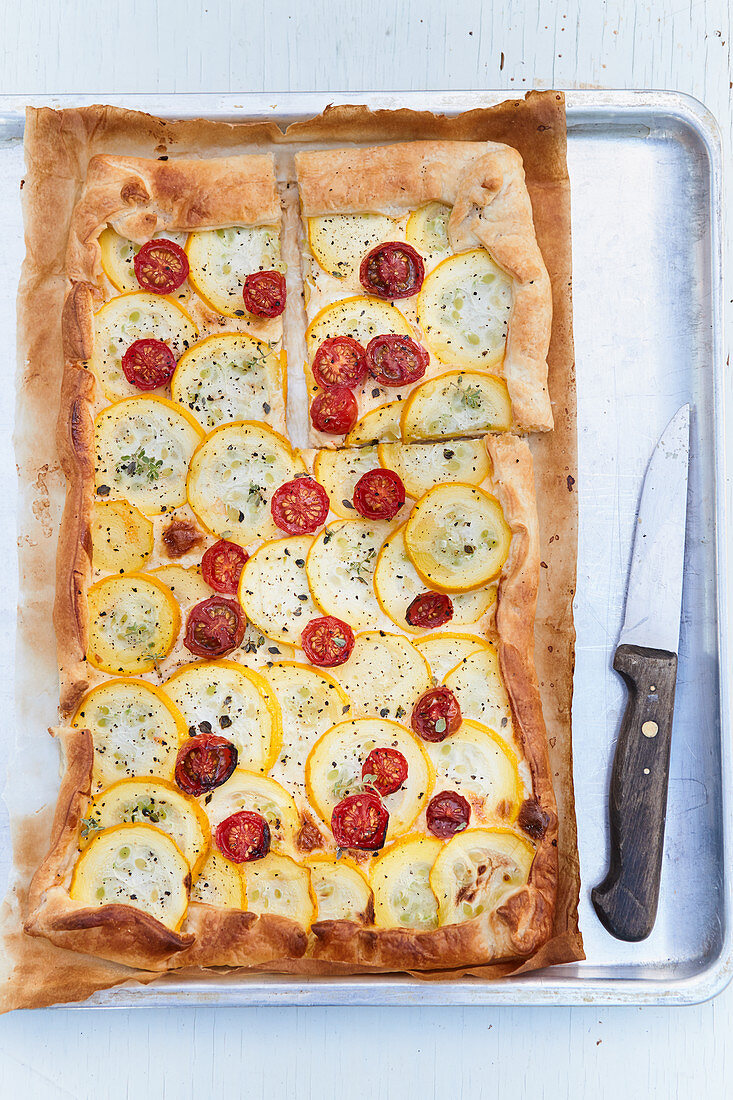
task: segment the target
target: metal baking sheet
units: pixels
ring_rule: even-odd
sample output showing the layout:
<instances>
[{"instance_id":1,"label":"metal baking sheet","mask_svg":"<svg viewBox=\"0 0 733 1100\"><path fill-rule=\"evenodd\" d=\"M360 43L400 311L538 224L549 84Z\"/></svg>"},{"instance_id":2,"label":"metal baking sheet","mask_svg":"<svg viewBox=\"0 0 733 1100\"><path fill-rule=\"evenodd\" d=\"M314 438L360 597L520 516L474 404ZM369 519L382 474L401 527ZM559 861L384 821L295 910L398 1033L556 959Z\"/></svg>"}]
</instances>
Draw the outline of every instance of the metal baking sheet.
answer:
<instances>
[{"instance_id":1,"label":"metal baking sheet","mask_svg":"<svg viewBox=\"0 0 733 1100\"><path fill-rule=\"evenodd\" d=\"M611 1004L692 1003L712 997L727 984L731 971L731 875L728 856L731 832L731 738L727 676L730 615L726 587L724 360L722 329L721 152L717 125L701 103L674 93L572 91L566 97L573 210L574 316L578 388L580 542L575 612L578 637L573 716L576 795L582 878L580 914L588 961L504 981L420 982L407 977L322 978L205 974L184 983L171 974L149 987L122 987L94 995L85 1006L212 1004ZM657 438L676 409L686 401L692 405L692 445L681 644L660 907L653 935L640 944L622 944L609 936L596 919L588 894L606 868L606 807L610 758L624 700L621 682L609 664L620 626L635 514L644 468ZM328 102L365 102L373 107L415 107L451 114L501 101L507 93L453 93L0 97L0 319L3 333L1 366L7 389L14 374L15 293L23 249L18 187L22 172L23 109L26 103L58 107L105 101L167 117L266 118L285 123L317 114ZM0 402L0 555L14 561L14 477L11 451L12 401ZM8 630L0 641L0 745L12 743L13 640ZM14 621L18 583L3 570L0 591L5 623ZM8 843L0 845L0 887L5 888Z\"/></svg>"}]
</instances>

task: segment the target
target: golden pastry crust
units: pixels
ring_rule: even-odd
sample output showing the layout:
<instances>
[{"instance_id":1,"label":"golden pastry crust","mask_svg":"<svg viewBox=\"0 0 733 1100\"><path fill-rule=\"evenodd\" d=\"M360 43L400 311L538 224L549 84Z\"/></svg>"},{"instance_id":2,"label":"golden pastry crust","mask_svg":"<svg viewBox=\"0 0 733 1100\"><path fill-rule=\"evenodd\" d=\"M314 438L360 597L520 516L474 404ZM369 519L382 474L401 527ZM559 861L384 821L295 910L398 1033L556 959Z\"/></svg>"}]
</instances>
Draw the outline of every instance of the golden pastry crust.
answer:
<instances>
[{"instance_id":1,"label":"golden pastry crust","mask_svg":"<svg viewBox=\"0 0 733 1100\"><path fill-rule=\"evenodd\" d=\"M337 213L380 212L393 215L436 200L453 207L448 223L448 236L455 252L481 247L513 278L513 300L503 369L517 426L525 430L550 430L554 424L547 382L547 358L552 322L552 294L549 277L535 235L532 210L520 154L508 145L488 142L421 141L370 148L300 152L295 157L303 214L307 217Z\"/></svg>"}]
</instances>

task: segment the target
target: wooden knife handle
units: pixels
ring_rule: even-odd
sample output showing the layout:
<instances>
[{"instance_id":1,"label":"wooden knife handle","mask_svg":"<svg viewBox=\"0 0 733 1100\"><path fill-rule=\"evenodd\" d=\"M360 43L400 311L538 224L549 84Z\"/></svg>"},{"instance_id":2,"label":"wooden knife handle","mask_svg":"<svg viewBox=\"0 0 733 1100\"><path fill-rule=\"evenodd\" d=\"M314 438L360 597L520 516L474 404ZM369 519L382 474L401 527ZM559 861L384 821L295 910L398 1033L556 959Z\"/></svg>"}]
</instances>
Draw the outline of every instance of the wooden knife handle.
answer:
<instances>
[{"instance_id":1,"label":"wooden knife handle","mask_svg":"<svg viewBox=\"0 0 733 1100\"><path fill-rule=\"evenodd\" d=\"M657 910L665 825L671 736L678 656L669 652L630 645L620 645L615 654L614 667L624 678L628 691L628 700L617 740L610 787L610 867L605 879L591 891L592 902L602 923L614 937L627 941L638 941L648 937L653 927Z\"/></svg>"}]
</instances>

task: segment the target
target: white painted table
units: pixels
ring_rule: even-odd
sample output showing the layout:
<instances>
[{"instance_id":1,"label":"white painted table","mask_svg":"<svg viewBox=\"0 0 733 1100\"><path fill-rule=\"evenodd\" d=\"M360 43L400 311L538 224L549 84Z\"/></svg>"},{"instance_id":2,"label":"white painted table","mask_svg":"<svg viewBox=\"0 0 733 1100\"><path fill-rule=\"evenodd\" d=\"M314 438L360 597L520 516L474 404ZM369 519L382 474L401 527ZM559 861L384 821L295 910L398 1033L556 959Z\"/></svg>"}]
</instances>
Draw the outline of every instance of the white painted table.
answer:
<instances>
[{"instance_id":1,"label":"white painted table","mask_svg":"<svg viewBox=\"0 0 733 1100\"><path fill-rule=\"evenodd\" d=\"M104 93L505 88L511 96L532 87L666 88L687 92L704 101L720 121L730 164L731 12L728 0L570 0L564 5L547 0L484 2L473 0L270 0L262 5L232 0L105 0L30 0L0 4L0 93ZM696 1097L704 1090L712 1100L733 1094L733 1061L727 1057L733 1025L733 986L713 1003L686 1009L222 1009L20 1012L0 1020L1 1096L105 1098L215 1096L312 1100L346 1096L374 1098L478 1097Z\"/></svg>"}]
</instances>

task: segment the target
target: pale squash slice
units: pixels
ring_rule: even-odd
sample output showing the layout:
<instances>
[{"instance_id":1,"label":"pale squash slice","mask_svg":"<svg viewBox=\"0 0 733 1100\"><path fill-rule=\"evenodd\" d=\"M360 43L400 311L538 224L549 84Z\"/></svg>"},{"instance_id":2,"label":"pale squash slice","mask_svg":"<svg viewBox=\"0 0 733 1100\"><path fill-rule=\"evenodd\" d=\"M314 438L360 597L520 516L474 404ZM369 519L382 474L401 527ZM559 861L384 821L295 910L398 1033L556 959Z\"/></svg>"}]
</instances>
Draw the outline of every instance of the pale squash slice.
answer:
<instances>
[{"instance_id":1,"label":"pale squash slice","mask_svg":"<svg viewBox=\"0 0 733 1100\"><path fill-rule=\"evenodd\" d=\"M301 633L307 622L320 614L312 598L306 571L307 556L314 539L306 535L266 542L247 561L241 573L239 585L239 600L248 618L265 636L278 642L299 646Z\"/></svg>"},{"instance_id":2,"label":"pale squash slice","mask_svg":"<svg viewBox=\"0 0 733 1100\"><path fill-rule=\"evenodd\" d=\"M393 401L370 410L359 419L352 430L345 437L344 444L348 447L359 447L377 443L379 441L395 441L401 439L401 415L405 402Z\"/></svg>"},{"instance_id":3,"label":"pale squash slice","mask_svg":"<svg viewBox=\"0 0 733 1100\"><path fill-rule=\"evenodd\" d=\"M308 863L311 879L311 885L317 904L317 920L348 920L363 924L371 924L373 915L373 898L371 886L364 874L355 862L344 855L340 857L325 855L311 858Z\"/></svg>"},{"instance_id":4,"label":"pale squash slice","mask_svg":"<svg viewBox=\"0 0 733 1100\"><path fill-rule=\"evenodd\" d=\"M444 632L417 639L414 644L427 660L436 679L441 681L465 658L476 652L489 648L488 642L484 639L474 635L451 632Z\"/></svg>"},{"instance_id":5,"label":"pale squash slice","mask_svg":"<svg viewBox=\"0 0 733 1100\"><path fill-rule=\"evenodd\" d=\"M478 485L488 477L491 471L491 464L483 440L455 440L448 443L403 444L398 442L381 442L378 447L379 462L385 468L392 470L400 477L409 496L419 498L436 484L455 482Z\"/></svg>"},{"instance_id":6,"label":"pale squash slice","mask_svg":"<svg viewBox=\"0 0 733 1100\"><path fill-rule=\"evenodd\" d=\"M151 575L134 573L102 579L90 587L87 594L89 617L89 637L86 657L94 667L111 674L143 673L149 671L171 651L178 635L181 621L179 608L168 587Z\"/></svg>"},{"instance_id":7,"label":"pale squash slice","mask_svg":"<svg viewBox=\"0 0 733 1100\"><path fill-rule=\"evenodd\" d=\"M310 882L310 875L308 869L287 856L272 852L262 859L244 863L241 870L245 885L249 908L252 912L286 917L309 929L316 913L316 905Z\"/></svg>"},{"instance_id":8,"label":"pale squash slice","mask_svg":"<svg viewBox=\"0 0 733 1100\"><path fill-rule=\"evenodd\" d=\"M118 233L109 226L99 235L98 242L101 252L101 263L105 274L114 287L120 292L139 291L140 287L134 268L134 258L142 246ZM173 241L181 247L185 246L188 234L184 232L167 231L160 233L155 233L152 239ZM187 291L180 287L178 294L182 292L187 295Z\"/></svg>"},{"instance_id":9,"label":"pale squash slice","mask_svg":"<svg viewBox=\"0 0 733 1100\"><path fill-rule=\"evenodd\" d=\"M227 316L244 316L243 288L246 276L260 270L282 270L279 235L276 228L269 226L247 227L242 226L192 232L185 245L190 267L189 281L201 298L214 310Z\"/></svg>"},{"instance_id":10,"label":"pale squash slice","mask_svg":"<svg viewBox=\"0 0 733 1100\"><path fill-rule=\"evenodd\" d=\"M432 681L430 669L425 659L406 637L401 635L379 631L358 633L352 652L346 662L332 669L332 674L339 682L351 701L352 707L351 716L355 718L369 716L409 721L409 716L419 697L430 688Z\"/></svg>"},{"instance_id":11,"label":"pale squash slice","mask_svg":"<svg viewBox=\"0 0 733 1100\"><path fill-rule=\"evenodd\" d=\"M357 514L353 502L353 495L356 484L363 474L380 466L376 446L367 446L360 448L346 448L339 450L321 450L317 452L314 462L314 472L316 479L326 491L329 497L331 511L341 518L355 518Z\"/></svg>"},{"instance_id":12,"label":"pale squash slice","mask_svg":"<svg viewBox=\"0 0 733 1100\"><path fill-rule=\"evenodd\" d=\"M430 884L438 902L439 925L462 923L485 913L492 913L513 893L527 883L535 852L529 840L508 829L468 829L455 835L443 848L435 860L430 876Z\"/></svg>"},{"instance_id":13,"label":"pale squash slice","mask_svg":"<svg viewBox=\"0 0 733 1100\"><path fill-rule=\"evenodd\" d=\"M450 252L450 243L448 237L447 227L452 207L440 202L434 201L426 204L411 213L406 226L406 240L426 257L433 260L444 256Z\"/></svg>"},{"instance_id":14,"label":"pale squash slice","mask_svg":"<svg viewBox=\"0 0 733 1100\"><path fill-rule=\"evenodd\" d=\"M139 571L152 553L154 544L154 530L152 522L133 505L127 501L119 499L110 501L94 501L91 522L92 552L92 562L94 569L103 572L125 573Z\"/></svg>"},{"instance_id":15,"label":"pale squash slice","mask_svg":"<svg viewBox=\"0 0 733 1100\"><path fill-rule=\"evenodd\" d=\"M441 742L425 744L436 773L436 790L453 790L467 798L471 805L471 825L512 823L518 815L523 795L523 789L516 755L503 740L486 727L465 718L459 729Z\"/></svg>"},{"instance_id":16,"label":"pale squash slice","mask_svg":"<svg viewBox=\"0 0 733 1100\"><path fill-rule=\"evenodd\" d=\"M212 834L220 823L241 810L253 811L264 817L270 828L272 850L280 852L295 852L297 836L300 828L300 819L296 805L289 791L274 780L265 776L237 768L229 779L204 799L206 813L210 821Z\"/></svg>"},{"instance_id":17,"label":"pale squash slice","mask_svg":"<svg viewBox=\"0 0 733 1100\"><path fill-rule=\"evenodd\" d=\"M459 702L463 717L486 726L507 741L511 743L512 731L511 705L500 671L498 656L494 647L488 644L462 660L444 679L443 683L452 690Z\"/></svg>"},{"instance_id":18,"label":"pale squash slice","mask_svg":"<svg viewBox=\"0 0 733 1100\"><path fill-rule=\"evenodd\" d=\"M448 448L457 437L483 436L487 433L507 430L512 426L513 418L511 402L505 381L490 374L477 371L452 371L426 381L417 386L402 405L401 420L402 439L406 442L450 440Z\"/></svg>"},{"instance_id":19,"label":"pale squash slice","mask_svg":"<svg viewBox=\"0 0 733 1100\"><path fill-rule=\"evenodd\" d=\"M190 900L217 907L243 910L247 909L246 891L244 881L238 867L219 852L211 848L192 887Z\"/></svg>"},{"instance_id":20,"label":"pale squash slice","mask_svg":"<svg viewBox=\"0 0 733 1100\"><path fill-rule=\"evenodd\" d=\"M379 855L372 865L370 878L374 895L375 923L380 928L406 928L424 931L435 929L438 925L438 904L430 884L430 873L434 863L443 846L438 839L414 834L399 840Z\"/></svg>"},{"instance_id":21,"label":"pale squash slice","mask_svg":"<svg viewBox=\"0 0 733 1100\"><path fill-rule=\"evenodd\" d=\"M392 333L413 336L412 329L401 312L391 304L372 297L357 296L340 300L325 307L313 318L306 332L307 348L311 362L320 344L326 339L341 336L348 336L356 340L365 348L373 336Z\"/></svg>"},{"instance_id":22,"label":"pale squash slice","mask_svg":"<svg viewBox=\"0 0 733 1100\"><path fill-rule=\"evenodd\" d=\"M338 617L356 629L365 629L380 624L381 613L372 585L373 576L379 551L391 528L384 522L356 519L338 521L331 524L314 539L306 560L306 570L311 593L315 602L324 614Z\"/></svg>"},{"instance_id":23,"label":"pale squash slice","mask_svg":"<svg viewBox=\"0 0 733 1100\"><path fill-rule=\"evenodd\" d=\"M381 242L394 239L395 223L393 219L381 214L358 213L354 214L333 214L308 218L308 241L312 254L325 272L337 278L344 278L358 274L362 259L374 247Z\"/></svg>"}]
</instances>

